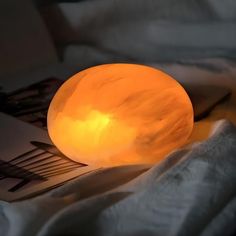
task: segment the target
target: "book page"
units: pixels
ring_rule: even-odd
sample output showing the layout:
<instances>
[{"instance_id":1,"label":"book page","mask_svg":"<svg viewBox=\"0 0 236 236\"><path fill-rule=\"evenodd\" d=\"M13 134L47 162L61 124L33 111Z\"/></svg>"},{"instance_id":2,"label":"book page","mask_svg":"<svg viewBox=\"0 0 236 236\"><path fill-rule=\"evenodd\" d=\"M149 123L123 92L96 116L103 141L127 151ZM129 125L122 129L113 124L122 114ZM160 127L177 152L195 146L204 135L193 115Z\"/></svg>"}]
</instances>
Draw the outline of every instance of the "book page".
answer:
<instances>
[{"instance_id":1,"label":"book page","mask_svg":"<svg viewBox=\"0 0 236 236\"><path fill-rule=\"evenodd\" d=\"M0 113L0 200L11 201L23 198L42 191L59 185L69 180L81 175L100 168L93 166L88 166L82 163L78 163L71 160L62 154L51 142L48 136L47 131L26 123L3 113Z\"/></svg>"}]
</instances>

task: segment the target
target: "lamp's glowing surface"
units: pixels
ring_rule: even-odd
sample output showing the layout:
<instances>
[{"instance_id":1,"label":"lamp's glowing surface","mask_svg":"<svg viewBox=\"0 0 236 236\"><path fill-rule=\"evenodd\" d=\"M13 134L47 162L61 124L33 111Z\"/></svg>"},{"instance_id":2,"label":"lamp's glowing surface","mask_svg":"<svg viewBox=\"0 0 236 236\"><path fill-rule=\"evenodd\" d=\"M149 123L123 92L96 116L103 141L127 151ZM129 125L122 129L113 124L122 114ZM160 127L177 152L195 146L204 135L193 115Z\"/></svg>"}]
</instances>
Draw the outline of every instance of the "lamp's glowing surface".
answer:
<instances>
[{"instance_id":1,"label":"lamp's glowing surface","mask_svg":"<svg viewBox=\"0 0 236 236\"><path fill-rule=\"evenodd\" d=\"M64 83L57 92L50 105L48 113L48 129L50 137L56 146L66 155L75 161L103 166L144 163L153 163L163 159L166 154L185 143L191 132L193 127L193 112L192 105L188 96L184 90L176 81L166 74L156 69L146 66L130 64L109 64L90 68L75 75Z\"/></svg>"}]
</instances>

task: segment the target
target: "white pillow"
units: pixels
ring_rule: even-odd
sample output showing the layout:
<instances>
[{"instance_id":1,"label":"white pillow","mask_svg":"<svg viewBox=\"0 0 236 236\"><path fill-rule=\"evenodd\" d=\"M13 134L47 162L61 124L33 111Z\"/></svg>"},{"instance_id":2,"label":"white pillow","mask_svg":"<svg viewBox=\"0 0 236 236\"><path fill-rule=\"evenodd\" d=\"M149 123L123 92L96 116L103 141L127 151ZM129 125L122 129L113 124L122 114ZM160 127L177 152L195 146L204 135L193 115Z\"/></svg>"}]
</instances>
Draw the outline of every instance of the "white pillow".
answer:
<instances>
[{"instance_id":1,"label":"white pillow","mask_svg":"<svg viewBox=\"0 0 236 236\"><path fill-rule=\"evenodd\" d=\"M111 62L119 60L124 61L148 62L163 61L172 61L178 59L182 59L223 56L230 57L235 57L236 43L236 19L227 17L219 10L220 2L216 0L216 4L212 1L182 0L167 0L163 1L157 0L109 0L91 1L92 0L74 3L61 3L56 5L54 9L58 11L66 23L69 30L62 30L64 44L72 44L65 48L64 59L70 63L77 63L83 66L89 66L96 64ZM224 11L228 8L236 7L236 1L233 5L231 0L226 0L224 3Z\"/></svg>"}]
</instances>

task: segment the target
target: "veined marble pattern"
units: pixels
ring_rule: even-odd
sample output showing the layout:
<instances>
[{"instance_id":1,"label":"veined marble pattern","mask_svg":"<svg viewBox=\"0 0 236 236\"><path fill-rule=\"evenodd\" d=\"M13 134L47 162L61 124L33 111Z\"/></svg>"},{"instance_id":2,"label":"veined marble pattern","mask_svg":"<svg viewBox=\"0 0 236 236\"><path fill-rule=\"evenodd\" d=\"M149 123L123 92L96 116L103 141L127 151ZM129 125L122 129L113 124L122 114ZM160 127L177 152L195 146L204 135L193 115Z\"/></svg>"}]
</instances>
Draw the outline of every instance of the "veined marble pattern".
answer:
<instances>
[{"instance_id":1,"label":"veined marble pattern","mask_svg":"<svg viewBox=\"0 0 236 236\"><path fill-rule=\"evenodd\" d=\"M166 74L156 69L142 65L126 64L110 64L90 68L75 75L70 79L64 83L55 96L50 106L48 116L48 128L50 137L56 146L66 155L72 159L84 163L101 165L105 166L126 164L143 163L154 163L163 159L165 155L184 144L191 133L193 126L193 111L191 102L187 94L181 86L176 81Z\"/></svg>"}]
</instances>

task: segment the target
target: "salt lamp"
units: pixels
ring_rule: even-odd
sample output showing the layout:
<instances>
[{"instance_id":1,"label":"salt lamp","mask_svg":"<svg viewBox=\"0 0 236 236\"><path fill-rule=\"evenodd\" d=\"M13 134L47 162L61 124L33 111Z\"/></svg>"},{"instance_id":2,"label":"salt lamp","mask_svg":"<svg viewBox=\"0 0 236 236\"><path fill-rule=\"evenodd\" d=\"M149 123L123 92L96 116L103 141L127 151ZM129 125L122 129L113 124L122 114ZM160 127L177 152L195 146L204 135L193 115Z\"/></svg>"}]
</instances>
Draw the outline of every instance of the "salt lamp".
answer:
<instances>
[{"instance_id":1,"label":"salt lamp","mask_svg":"<svg viewBox=\"0 0 236 236\"><path fill-rule=\"evenodd\" d=\"M191 102L186 92L177 81L161 71L144 65L126 64L109 64L92 67L76 74L66 81L59 89L55 95L50 105L48 113L48 129L50 137L59 150L74 161L102 166L113 166L127 164L154 163L163 159L168 153L184 144L191 133L193 126L193 110Z\"/></svg>"}]
</instances>

